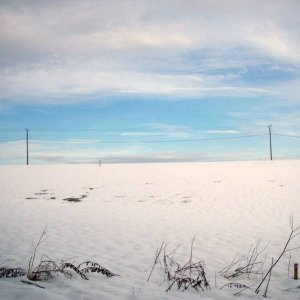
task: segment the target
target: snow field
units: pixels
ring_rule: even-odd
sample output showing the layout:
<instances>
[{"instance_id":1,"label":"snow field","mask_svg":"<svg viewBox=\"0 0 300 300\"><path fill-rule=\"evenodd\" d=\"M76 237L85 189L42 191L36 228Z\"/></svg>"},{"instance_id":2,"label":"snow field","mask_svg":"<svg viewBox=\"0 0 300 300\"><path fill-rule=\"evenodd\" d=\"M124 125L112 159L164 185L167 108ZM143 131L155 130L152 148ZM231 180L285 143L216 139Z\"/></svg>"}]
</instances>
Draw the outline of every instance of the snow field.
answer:
<instances>
[{"instance_id":1,"label":"snow field","mask_svg":"<svg viewBox=\"0 0 300 300\"><path fill-rule=\"evenodd\" d=\"M43 290L20 283L20 279L0 279L0 299L198 299L199 295L189 291L177 292L175 288L166 294L167 285L163 282L163 272L157 264L148 284L146 281L152 266L156 250L164 240L170 250L181 244L176 253L177 260L184 262L189 258L191 240L195 236L193 258L204 261L209 282L212 290L201 293L201 299L231 299L236 289L217 289L229 281L220 276L218 272L230 263L234 256L246 255L249 249L260 239L262 247L269 242L266 252L268 256L265 269L270 265L272 257L276 258L280 253L290 232L289 217L293 212L295 225L300 224L300 161L191 163L157 164L84 165L42 166L0 166L0 230L1 234L0 251L0 263L6 259L11 259L5 265L27 268L35 244L43 230L47 228L47 238L39 248L39 254L45 254L54 259L68 259L76 264L91 259L121 276L109 278L92 274L89 281L84 281L76 276L71 280L61 278L40 284L47 288ZM274 299L299 299L299 293L281 291L290 288L296 289L299 283L289 278L287 272L289 255L285 255L272 274L269 290L269 295ZM252 290L242 294L241 299L259 299ZM291 263L300 262L300 249L292 252ZM81 198L81 202L75 203L62 200L70 197ZM240 278L239 282L251 284L246 278ZM217 276L217 288L215 288L215 272ZM299 238L293 245L300 245ZM252 282L258 284L259 277Z\"/></svg>"}]
</instances>

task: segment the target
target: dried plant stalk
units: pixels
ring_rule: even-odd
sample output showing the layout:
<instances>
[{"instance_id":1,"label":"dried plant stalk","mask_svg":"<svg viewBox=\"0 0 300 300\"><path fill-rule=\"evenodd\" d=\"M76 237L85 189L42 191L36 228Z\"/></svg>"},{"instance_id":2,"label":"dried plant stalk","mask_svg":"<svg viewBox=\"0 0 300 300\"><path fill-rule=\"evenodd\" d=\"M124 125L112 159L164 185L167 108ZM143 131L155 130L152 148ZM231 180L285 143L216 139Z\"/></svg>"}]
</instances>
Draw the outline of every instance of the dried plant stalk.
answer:
<instances>
[{"instance_id":1,"label":"dried plant stalk","mask_svg":"<svg viewBox=\"0 0 300 300\"><path fill-rule=\"evenodd\" d=\"M158 260L163 268L165 275L165 280L167 281L168 285L166 292L170 291L175 285L179 291L193 290L197 292L202 291L210 289L209 283L206 278L206 274L204 268L204 263L201 261L193 261L193 246L195 238L194 236L191 244L190 255L189 260L183 266L174 259L175 253L178 247L169 253L167 253L167 245L163 243L159 251L156 255L155 260L156 261Z\"/></svg>"},{"instance_id":2,"label":"dried plant stalk","mask_svg":"<svg viewBox=\"0 0 300 300\"><path fill-rule=\"evenodd\" d=\"M262 257L262 254L267 247L268 243L264 248L260 250L259 248L260 244L260 240L259 239L254 247L249 249L247 256L244 256L237 258L235 256L231 263L220 271L218 273L227 279L235 278L242 275L246 275L249 279L251 275L263 275L263 267L266 260L266 255Z\"/></svg>"}]
</instances>

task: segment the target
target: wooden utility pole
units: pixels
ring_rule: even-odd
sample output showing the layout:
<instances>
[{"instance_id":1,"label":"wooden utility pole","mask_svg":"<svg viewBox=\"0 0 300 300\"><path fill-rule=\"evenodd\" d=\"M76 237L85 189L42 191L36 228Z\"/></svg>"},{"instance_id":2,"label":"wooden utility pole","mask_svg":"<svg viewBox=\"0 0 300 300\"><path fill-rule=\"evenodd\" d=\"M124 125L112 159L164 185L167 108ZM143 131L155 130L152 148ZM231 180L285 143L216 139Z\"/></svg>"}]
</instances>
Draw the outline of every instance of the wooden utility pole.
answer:
<instances>
[{"instance_id":1,"label":"wooden utility pole","mask_svg":"<svg viewBox=\"0 0 300 300\"><path fill-rule=\"evenodd\" d=\"M29 164L28 153L29 155L28 146L28 129L26 129L26 152L27 156L26 154L27 160L27 166Z\"/></svg>"},{"instance_id":2,"label":"wooden utility pole","mask_svg":"<svg viewBox=\"0 0 300 300\"><path fill-rule=\"evenodd\" d=\"M272 154L272 137L271 130L272 124L268 125L270 126L266 126L269 128L269 137L270 151L270 160L272 160L273 159Z\"/></svg>"},{"instance_id":3,"label":"wooden utility pole","mask_svg":"<svg viewBox=\"0 0 300 300\"><path fill-rule=\"evenodd\" d=\"M298 278L298 265L296 262L294 265L294 279L297 280Z\"/></svg>"}]
</instances>

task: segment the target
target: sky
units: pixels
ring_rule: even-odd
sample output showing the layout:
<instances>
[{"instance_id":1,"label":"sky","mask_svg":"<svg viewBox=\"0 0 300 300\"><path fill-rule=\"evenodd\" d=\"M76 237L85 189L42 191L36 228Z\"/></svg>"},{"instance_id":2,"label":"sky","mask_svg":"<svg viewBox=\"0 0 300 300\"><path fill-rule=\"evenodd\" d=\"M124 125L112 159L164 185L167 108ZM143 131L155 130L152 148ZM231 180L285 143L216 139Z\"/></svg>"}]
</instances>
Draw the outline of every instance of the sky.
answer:
<instances>
[{"instance_id":1,"label":"sky","mask_svg":"<svg viewBox=\"0 0 300 300\"><path fill-rule=\"evenodd\" d=\"M29 129L29 151L30 163L98 163L141 162L204 161L269 159L269 132L267 126L272 123L272 142L274 159L300 159L300 0L294 0L154 0L150 1L142 0L72 1L68 0L36 1L0 0L0 164L24 164L26 160L26 129Z\"/></svg>"}]
</instances>

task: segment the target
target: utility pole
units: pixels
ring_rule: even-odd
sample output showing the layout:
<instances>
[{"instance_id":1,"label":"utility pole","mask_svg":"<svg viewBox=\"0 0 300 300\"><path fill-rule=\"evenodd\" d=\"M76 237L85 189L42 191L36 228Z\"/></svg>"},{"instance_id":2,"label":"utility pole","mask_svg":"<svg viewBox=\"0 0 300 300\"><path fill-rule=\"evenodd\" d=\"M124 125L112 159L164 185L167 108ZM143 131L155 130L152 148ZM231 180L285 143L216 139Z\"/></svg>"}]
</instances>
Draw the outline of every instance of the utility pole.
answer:
<instances>
[{"instance_id":1,"label":"utility pole","mask_svg":"<svg viewBox=\"0 0 300 300\"><path fill-rule=\"evenodd\" d=\"M272 135L271 130L272 124L268 125L270 126L266 126L269 128L269 137L270 151L270 160L272 161L273 160L272 153Z\"/></svg>"},{"instance_id":2,"label":"utility pole","mask_svg":"<svg viewBox=\"0 0 300 300\"><path fill-rule=\"evenodd\" d=\"M28 129L26 129L26 150L27 156L26 154L27 160L27 166L29 164L28 153Z\"/></svg>"}]
</instances>

